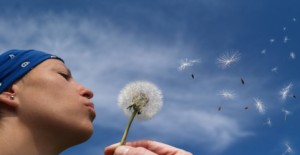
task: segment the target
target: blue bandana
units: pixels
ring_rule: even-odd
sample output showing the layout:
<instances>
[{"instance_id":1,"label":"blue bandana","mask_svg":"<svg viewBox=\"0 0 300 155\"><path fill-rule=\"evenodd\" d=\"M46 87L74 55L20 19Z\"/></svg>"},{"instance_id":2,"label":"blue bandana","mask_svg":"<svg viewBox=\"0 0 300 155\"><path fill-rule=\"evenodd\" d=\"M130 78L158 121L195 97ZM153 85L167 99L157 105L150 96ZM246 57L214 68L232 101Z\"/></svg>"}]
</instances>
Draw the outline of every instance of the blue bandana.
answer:
<instances>
[{"instance_id":1,"label":"blue bandana","mask_svg":"<svg viewBox=\"0 0 300 155\"><path fill-rule=\"evenodd\" d=\"M31 70L31 69L47 59L58 59L62 61L64 61L62 59L54 55L53 55L39 51L33 50L10 50L0 55L0 93L1 93L11 85L22 77Z\"/></svg>"}]
</instances>

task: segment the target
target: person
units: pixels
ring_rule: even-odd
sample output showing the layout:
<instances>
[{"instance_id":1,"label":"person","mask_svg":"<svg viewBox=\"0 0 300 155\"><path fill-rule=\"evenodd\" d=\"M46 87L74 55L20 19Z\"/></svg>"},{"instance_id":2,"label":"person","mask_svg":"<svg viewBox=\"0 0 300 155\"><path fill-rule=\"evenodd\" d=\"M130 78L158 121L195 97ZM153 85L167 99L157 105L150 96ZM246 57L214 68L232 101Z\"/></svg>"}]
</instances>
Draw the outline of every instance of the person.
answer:
<instances>
[{"instance_id":1,"label":"person","mask_svg":"<svg viewBox=\"0 0 300 155\"><path fill-rule=\"evenodd\" d=\"M96 116L94 105L91 100L93 96L93 92L75 81L72 76L71 72L65 65L63 59L45 52L34 50L10 50L0 54L0 155L56 155L73 146L82 143L90 138L94 130L92 123ZM136 140L138 141L128 142L123 146L116 144L107 147L103 150L105 155L165 155L169 154L180 155L191 155L191 153L163 143L149 140Z\"/></svg>"}]
</instances>

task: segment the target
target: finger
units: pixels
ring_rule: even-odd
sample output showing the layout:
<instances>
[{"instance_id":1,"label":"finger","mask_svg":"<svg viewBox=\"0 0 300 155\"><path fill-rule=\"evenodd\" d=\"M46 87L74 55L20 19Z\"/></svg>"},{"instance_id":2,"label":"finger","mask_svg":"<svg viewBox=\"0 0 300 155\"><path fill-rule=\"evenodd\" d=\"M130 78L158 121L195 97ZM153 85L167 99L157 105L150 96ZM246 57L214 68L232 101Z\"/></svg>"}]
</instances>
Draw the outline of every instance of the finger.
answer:
<instances>
[{"instance_id":1,"label":"finger","mask_svg":"<svg viewBox=\"0 0 300 155\"><path fill-rule=\"evenodd\" d=\"M177 148L166 144L150 140L140 140L132 142L128 142L125 144L134 147L143 147L149 150L158 154L167 154L171 152L175 155L175 154L180 155L178 154L187 155L192 155L192 153Z\"/></svg>"},{"instance_id":2,"label":"finger","mask_svg":"<svg viewBox=\"0 0 300 155\"><path fill-rule=\"evenodd\" d=\"M128 142L125 144L133 147L143 147L145 148L153 151L158 150L165 149L169 150L173 150L178 149L174 147L166 144L150 140L137 140L139 141Z\"/></svg>"},{"instance_id":3,"label":"finger","mask_svg":"<svg viewBox=\"0 0 300 155\"><path fill-rule=\"evenodd\" d=\"M120 146L118 147L117 147L115 151L115 155L159 155L157 154L152 152L142 147L136 147L136 148L129 146Z\"/></svg>"},{"instance_id":4,"label":"finger","mask_svg":"<svg viewBox=\"0 0 300 155\"><path fill-rule=\"evenodd\" d=\"M119 143L114 143L116 144L113 144L109 146L107 146L104 150L104 154L107 155L113 155L115 151L115 150L119 145Z\"/></svg>"}]
</instances>

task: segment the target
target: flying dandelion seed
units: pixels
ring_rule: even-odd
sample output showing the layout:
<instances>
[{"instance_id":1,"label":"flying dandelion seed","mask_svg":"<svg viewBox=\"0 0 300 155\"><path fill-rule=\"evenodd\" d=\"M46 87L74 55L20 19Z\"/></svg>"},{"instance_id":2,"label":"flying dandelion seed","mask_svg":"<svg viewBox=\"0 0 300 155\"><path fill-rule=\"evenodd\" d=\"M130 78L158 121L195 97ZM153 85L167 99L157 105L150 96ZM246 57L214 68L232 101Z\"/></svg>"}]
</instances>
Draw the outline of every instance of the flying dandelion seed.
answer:
<instances>
[{"instance_id":1,"label":"flying dandelion seed","mask_svg":"<svg viewBox=\"0 0 300 155\"><path fill-rule=\"evenodd\" d=\"M244 85L245 83L244 79L242 77L241 79L241 84Z\"/></svg>"},{"instance_id":2,"label":"flying dandelion seed","mask_svg":"<svg viewBox=\"0 0 300 155\"><path fill-rule=\"evenodd\" d=\"M235 93L233 91L229 90L223 90L218 94L224 97L226 99L234 99L235 97Z\"/></svg>"},{"instance_id":3,"label":"flying dandelion seed","mask_svg":"<svg viewBox=\"0 0 300 155\"><path fill-rule=\"evenodd\" d=\"M180 66L178 68L179 71L185 70L187 68L192 66L196 63L200 63L200 60L199 59L189 60L186 58L185 60L181 60Z\"/></svg>"},{"instance_id":4,"label":"flying dandelion seed","mask_svg":"<svg viewBox=\"0 0 300 155\"><path fill-rule=\"evenodd\" d=\"M271 69L271 72L277 72L278 71L278 67L275 67Z\"/></svg>"},{"instance_id":5,"label":"flying dandelion seed","mask_svg":"<svg viewBox=\"0 0 300 155\"><path fill-rule=\"evenodd\" d=\"M287 28L285 27L283 27L283 31L286 31Z\"/></svg>"},{"instance_id":6,"label":"flying dandelion seed","mask_svg":"<svg viewBox=\"0 0 300 155\"><path fill-rule=\"evenodd\" d=\"M273 38L272 37L269 41L271 44L275 42L275 39Z\"/></svg>"},{"instance_id":7,"label":"flying dandelion seed","mask_svg":"<svg viewBox=\"0 0 300 155\"><path fill-rule=\"evenodd\" d=\"M217 58L217 62L220 66L221 68L225 69L229 67L230 67L231 64L240 60L240 55L238 51L233 51L235 52L228 52L221 56Z\"/></svg>"},{"instance_id":8,"label":"flying dandelion seed","mask_svg":"<svg viewBox=\"0 0 300 155\"><path fill-rule=\"evenodd\" d=\"M266 54L266 49L263 49L261 52L261 54Z\"/></svg>"},{"instance_id":9,"label":"flying dandelion seed","mask_svg":"<svg viewBox=\"0 0 300 155\"><path fill-rule=\"evenodd\" d=\"M287 100L285 99L289 96L291 88L292 88L293 84L291 82L290 84L283 88L281 90L279 93L280 96L282 100Z\"/></svg>"},{"instance_id":10,"label":"flying dandelion seed","mask_svg":"<svg viewBox=\"0 0 300 155\"><path fill-rule=\"evenodd\" d=\"M295 22L296 22L296 18L293 18L292 21Z\"/></svg>"},{"instance_id":11,"label":"flying dandelion seed","mask_svg":"<svg viewBox=\"0 0 300 155\"><path fill-rule=\"evenodd\" d=\"M286 149L284 153L281 155L286 155L288 153L293 153L293 150L288 143L285 143Z\"/></svg>"},{"instance_id":12,"label":"flying dandelion seed","mask_svg":"<svg viewBox=\"0 0 300 155\"><path fill-rule=\"evenodd\" d=\"M282 113L283 112L285 116L285 121L287 119L287 115L290 115L291 113L291 112L285 109L282 109Z\"/></svg>"},{"instance_id":13,"label":"flying dandelion seed","mask_svg":"<svg viewBox=\"0 0 300 155\"><path fill-rule=\"evenodd\" d=\"M290 55L291 60L292 59L296 59L296 56L294 52L291 52Z\"/></svg>"},{"instance_id":14,"label":"flying dandelion seed","mask_svg":"<svg viewBox=\"0 0 300 155\"><path fill-rule=\"evenodd\" d=\"M255 101L255 106L259 112L259 113L264 114L265 112L265 107L262 101L256 98L254 99Z\"/></svg>"},{"instance_id":15,"label":"flying dandelion seed","mask_svg":"<svg viewBox=\"0 0 300 155\"><path fill-rule=\"evenodd\" d=\"M191 74L192 79L196 78L195 77L195 75L193 74Z\"/></svg>"},{"instance_id":16,"label":"flying dandelion seed","mask_svg":"<svg viewBox=\"0 0 300 155\"><path fill-rule=\"evenodd\" d=\"M272 125L272 123L270 118L268 118L266 122L264 124L268 125L270 128Z\"/></svg>"},{"instance_id":17,"label":"flying dandelion seed","mask_svg":"<svg viewBox=\"0 0 300 155\"><path fill-rule=\"evenodd\" d=\"M284 43L287 43L288 40L290 40L286 35L283 40Z\"/></svg>"}]
</instances>

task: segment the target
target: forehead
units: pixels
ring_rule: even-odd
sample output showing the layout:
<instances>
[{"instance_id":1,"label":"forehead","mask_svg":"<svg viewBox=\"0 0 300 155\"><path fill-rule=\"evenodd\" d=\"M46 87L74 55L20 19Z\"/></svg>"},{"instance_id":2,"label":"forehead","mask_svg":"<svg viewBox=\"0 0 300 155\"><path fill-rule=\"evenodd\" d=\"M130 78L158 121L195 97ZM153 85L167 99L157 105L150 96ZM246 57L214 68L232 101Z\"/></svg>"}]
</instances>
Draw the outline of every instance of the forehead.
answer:
<instances>
[{"instance_id":1,"label":"forehead","mask_svg":"<svg viewBox=\"0 0 300 155\"><path fill-rule=\"evenodd\" d=\"M44 61L32 69L28 74L29 75L25 75L25 77L28 76L38 76L42 75L47 72L52 71L57 71L70 72L68 68L67 68L63 62L57 59L48 59Z\"/></svg>"},{"instance_id":2,"label":"forehead","mask_svg":"<svg viewBox=\"0 0 300 155\"><path fill-rule=\"evenodd\" d=\"M35 67L33 70L36 68L37 69L68 69L62 61L55 59L49 59L47 60L46 60Z\"/></svg>"}]
</instances>

